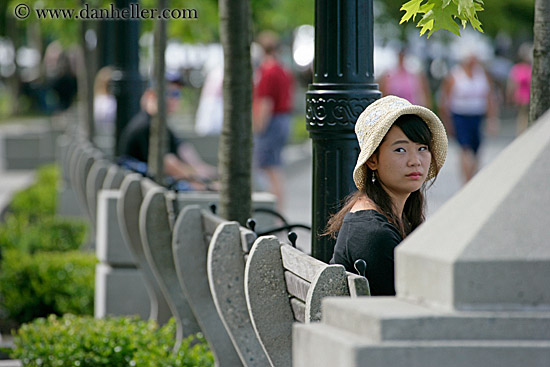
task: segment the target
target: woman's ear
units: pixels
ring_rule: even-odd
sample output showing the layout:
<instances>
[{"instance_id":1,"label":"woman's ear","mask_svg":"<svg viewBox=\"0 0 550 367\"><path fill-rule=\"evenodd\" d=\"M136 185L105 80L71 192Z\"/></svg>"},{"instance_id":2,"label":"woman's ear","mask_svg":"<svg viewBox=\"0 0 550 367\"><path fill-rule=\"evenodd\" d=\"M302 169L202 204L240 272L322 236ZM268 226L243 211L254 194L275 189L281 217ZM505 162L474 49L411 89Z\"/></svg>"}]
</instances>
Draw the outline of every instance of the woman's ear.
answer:
<instances>
[{"instance_id":1,"label":"woman's ear","mask_svg":"<svg viewBox=\"0 0 550 367\"><path fill-rule=\"evenodd\" d=\"M370 158L365 163L371 171L375 171L377 169L378 163L376 154L372 154Z\"/></svg>"}]
</instances>

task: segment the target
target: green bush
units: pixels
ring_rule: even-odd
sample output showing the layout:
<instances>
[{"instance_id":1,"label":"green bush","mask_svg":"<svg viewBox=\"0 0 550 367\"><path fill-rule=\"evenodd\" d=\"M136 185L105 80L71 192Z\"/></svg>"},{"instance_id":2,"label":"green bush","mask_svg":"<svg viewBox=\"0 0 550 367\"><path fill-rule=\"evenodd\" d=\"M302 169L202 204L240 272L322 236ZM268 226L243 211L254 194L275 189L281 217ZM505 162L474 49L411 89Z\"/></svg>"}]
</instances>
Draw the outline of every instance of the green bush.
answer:
<instances>
[{"instance_id":1,"label":"green bush","mask_svg":"<svg viewBox=\"0 0 550 367\"><path fill-rule=\"evenodd\" d=\"M59 168L55 165L45 165L38 170L36 174L36 180L34 184L23 190L16 193L11 202L8 211L18 217L22 216L29 219L30 222L46 216L55 216L57 197L57 183L60 175Z\"/></svg>"},{"instance_id":2,"label":"green bush","mask_svg":"<svg viewBox=\"0 0 550 367\"><path fill-rule=\"evenodd\" d=\"M114 366L165 367L172 366L191 367L214 366L213 357L201 335L187 338L175 354L172 350L175 338L175 323L173 319L166 325L159 329L154 321L141 321L136 318L122 317L102 319L94 319L90 317L77 317L69 314L59 318L52 315L46 319L41 318L22 326L14 335L15 348L11 358L20 359L27 367L65 367L74 366L87 367Z\"/></svg>"},{"instance_id":3,"label":"green bush","mask_svg":"<svg viewBox=\"0 0 550 367\"><path fill-rule=\"evenodd\" d=\"M67 251L78 250L84 242L87 234L87 227L84 221L55 217L56 197L56 188L59 172L56 166L50 165L37 170L36 182L31 186L15 194L4 220L0 225L0 303L3 313L17 323L27 322L36 317L42 317L53 313L61 315L68 312L80 314L92 314L93 308L95 255Z\"/></svg>"},{"instance_id":4,"label":"green bush","mask_svg":"<svg viewBox=\"0 0 550 367\"><path fill-rule=\"evenodd\" d=\"M46 217L38 219L31 223L27 217L10 214L6 216L5 223L0 226L0 245L2 250L11 249L15 249L29 253L33 253L39 251L69 251L79 249L86 239L87 231L87 226L85 222L81 220L71 219L64 219L56 217Z\"/></svg>"},{"instance_id":5,"label":"green bush","mask_svg":"<svg viewBox=\"0 0 550 367\"><path fill-rule=\"evenodd\" d=\"M4 252L0 270L0 292L3 307L10 317L20 323L27 322L37 317L43 317L53 313L59 315L70 313L89 315L93 314L94 281L96 260L95 255L76 251L72 252L38 252L32 255L16 250L9 250Z\"/></svg>"},{"instance_id":6,"label":"green bush","mask_svg":"<svg viewBox=\"0 0 550 367\"><path fill-rule=\"evenodd\" d=\"M4 223L0 224L0 246L1 250L16 249L26 252L33 253L37 251L68 251L78 249L86 238L87 227L85 221L74 219L64 219L55 217L57 190L57 182L59 178L59 168L53 164L41 167L37 172L36 182L29 187L15 194L10 204L8 212L4 219Z\"/></svg>"}]
</instances>

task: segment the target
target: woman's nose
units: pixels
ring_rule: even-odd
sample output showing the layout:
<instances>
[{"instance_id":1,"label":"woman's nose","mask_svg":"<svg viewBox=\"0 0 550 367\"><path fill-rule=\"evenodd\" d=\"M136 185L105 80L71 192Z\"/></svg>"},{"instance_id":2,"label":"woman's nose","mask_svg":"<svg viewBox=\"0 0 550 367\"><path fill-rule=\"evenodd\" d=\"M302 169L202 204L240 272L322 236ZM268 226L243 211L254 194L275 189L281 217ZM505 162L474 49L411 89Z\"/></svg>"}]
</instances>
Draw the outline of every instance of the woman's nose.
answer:
<instances>
[{"instance_id":1,"label":"woman's nose","mask_svg":"<svg viewBox=\"0 0 550 367\"><path fill-rule=\"evenodd\" d=\"M419 154L415 152L411 152L413 153L410 153L408 163L411 166L416 166L421 165L421 160Z\"/></svg>"}]
</instances>

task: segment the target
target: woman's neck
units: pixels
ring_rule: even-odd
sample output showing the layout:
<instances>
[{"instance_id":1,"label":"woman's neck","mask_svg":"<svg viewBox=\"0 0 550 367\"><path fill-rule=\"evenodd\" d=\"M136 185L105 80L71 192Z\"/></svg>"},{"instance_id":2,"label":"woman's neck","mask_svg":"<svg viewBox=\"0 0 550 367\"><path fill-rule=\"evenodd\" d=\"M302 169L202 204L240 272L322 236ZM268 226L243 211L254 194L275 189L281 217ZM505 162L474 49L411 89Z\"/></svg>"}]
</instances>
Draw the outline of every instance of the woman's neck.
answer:
<instances>
[{"instance_id":1,"label":"woman's neck","mask_svg":"<svg viewBox=\"0 0 550 367\"><path fill-rule=\"evenodd\" d=\"M392 209L394 214L397 218L401 219L405 204L407 200L410 195L410 193L404 194L394 192L386 187L384 186L386 185L381 184L383 189L387 193L390 198L392 205Z\"/></svg>"},{"instance_id":2,"label":"woman's neck","mask_svg":"<svg viewBox=\"0 0 550 367\"><path fill-rule=\"evenodd\" d=\"M398 198L400 199L395 198L390 195L390 196L392 200L392 205L394 212L394 213L397 217L401 219L403 214L404 206L408 196L403 199L404 198Z\"/></svg>"}]
</instances>

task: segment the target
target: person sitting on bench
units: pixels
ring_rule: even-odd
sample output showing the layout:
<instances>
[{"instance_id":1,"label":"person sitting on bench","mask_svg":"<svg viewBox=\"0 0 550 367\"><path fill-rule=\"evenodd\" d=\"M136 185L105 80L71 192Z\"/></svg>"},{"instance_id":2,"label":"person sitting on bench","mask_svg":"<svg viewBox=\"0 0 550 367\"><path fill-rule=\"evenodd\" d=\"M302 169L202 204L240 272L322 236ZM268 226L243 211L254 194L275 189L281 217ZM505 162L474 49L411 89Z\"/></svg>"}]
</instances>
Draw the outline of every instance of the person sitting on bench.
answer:
<instances>
[{"instance_id":1,"label":"person sitting on bench","mask_svg":"<svg viewBox=\"0 0 550 367\"><path fill-rule=\"evenodd\" d=\"M358 190L349 196L342 209L329 219L326 234L337 238L333 256L329 263L343 264L348 272L354 272L354 262L360 258L366 261L366 277L369 281L371 295L395 295L394 276L394 249L400 242L424 221L424 191L427 182L436 177L446 158L447 146L447 137L443 125L437 116L427 108L411 104L408 100L393 96L387 96L371 104L358 118L355 129L361 150L353 174L353 178Z\"/></svg>"},{"instance_id":2,"label":"person sitting on bench","mask_svg":"<svg viewBox=\"0 0 550 367\"><path fill-rule=\"evenodd\" d=\"M149 152L150 131L152 118L157 112L157 96L154 88L150 87L144 93L141 100L141 111L133 117L121 133L120 144L121 155L119 159L119 164L146 175ZM164 158L164 173L176 181L180 181L178 187L183 190L203 190L208 189L208 183L214 178L216 173L215 168L204 162L191 144L177 138L171 129L167 127L168 133L168 152ZM166 109L168 114L172 113L177 109L180 95L180 90L183 84L179 75L167 74L167 84Z\"/></svg>"}]
</instances>

